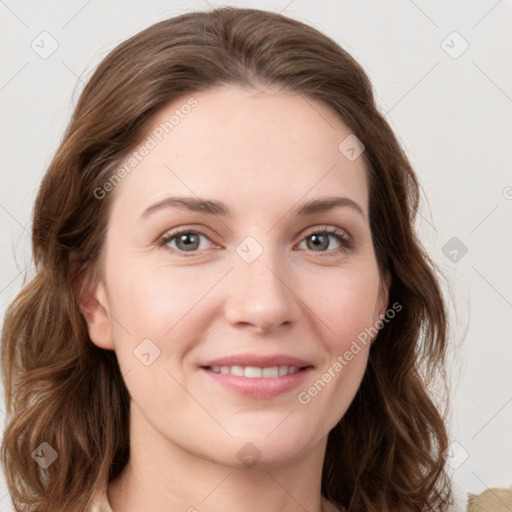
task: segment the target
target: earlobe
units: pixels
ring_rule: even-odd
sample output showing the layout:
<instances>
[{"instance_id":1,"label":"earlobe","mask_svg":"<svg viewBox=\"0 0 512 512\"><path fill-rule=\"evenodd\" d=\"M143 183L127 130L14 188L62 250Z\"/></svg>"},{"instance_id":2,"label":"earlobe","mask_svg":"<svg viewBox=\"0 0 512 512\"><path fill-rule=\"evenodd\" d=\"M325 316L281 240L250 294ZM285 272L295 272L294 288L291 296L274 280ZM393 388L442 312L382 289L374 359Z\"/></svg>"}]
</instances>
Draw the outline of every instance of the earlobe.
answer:
<instances>
[{"instance_id":1,"label":"earlobe","mask_svg":"<svg viewBox=\"0 0 512 512\"><path fill-rule=\"evenodd\" d=\"M95 283L92 282L88 274L84 273L77 278L74 284L75 292L80 310L88 326L89 336L92 342L101 348L113 350L114 348L106 290L104 284L99 280Z\"/></svg>"}]
</instances>

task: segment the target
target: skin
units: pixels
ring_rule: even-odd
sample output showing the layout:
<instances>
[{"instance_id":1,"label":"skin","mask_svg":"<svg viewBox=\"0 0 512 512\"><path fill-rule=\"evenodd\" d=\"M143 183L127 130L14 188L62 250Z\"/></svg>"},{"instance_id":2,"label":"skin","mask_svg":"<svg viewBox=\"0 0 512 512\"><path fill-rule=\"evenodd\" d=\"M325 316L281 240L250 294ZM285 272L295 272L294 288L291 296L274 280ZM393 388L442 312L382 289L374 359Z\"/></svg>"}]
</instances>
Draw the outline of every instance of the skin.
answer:
<instances>
[{"instance_id":1,"label":"skin","mask_svg":"<svg viewBox=\"0 0 512 512\"><path fill-rule=\"evenodd\" d=\"M82 305L92 342L103 348L115 350L131 398L131 460L119 478L109 484L108 497L115 512L185 510L210 511L319 511L330 506L321 497L321 473L328 433L342 417L355 396L367 365L369 343L306 405L299 403L297 393L308 389L348 349L357 335L380 319L388 306L388 286L379 274L368 219L368 189L363 158L349 161L337 147L351 132L325 104L275 89L243 89L237 86L224 86L194 94L198 104L116 187L100 264L100 280L88 283L89 300ZM275 397L263 399L241 396L212 382L197 366L211 359L241 353L294 355L314 364L310 379L298 388ZM221 200L233 213L225 217L173 208L163 208L140 220L145 209L171 194ZM297 205L322 196L345 196L359 205L363 213L347 206L301 218L291 212ZM206 229L192 253L176 239L160 246L157 241L174 228ZM328 235L316 248L310 239L323 226L335 228L353 239L353 247L346 250L334 236ZM147 367L133 354L136 347L147 337L160 349L160 355ZM235 251L246 237L251 235L264 251L250 264ZM262 458L249 468L236 455L249 441L257 448ZM167 106L154 117L155 128L185 102L188 96Z\"/></svg>"}]
</instances>

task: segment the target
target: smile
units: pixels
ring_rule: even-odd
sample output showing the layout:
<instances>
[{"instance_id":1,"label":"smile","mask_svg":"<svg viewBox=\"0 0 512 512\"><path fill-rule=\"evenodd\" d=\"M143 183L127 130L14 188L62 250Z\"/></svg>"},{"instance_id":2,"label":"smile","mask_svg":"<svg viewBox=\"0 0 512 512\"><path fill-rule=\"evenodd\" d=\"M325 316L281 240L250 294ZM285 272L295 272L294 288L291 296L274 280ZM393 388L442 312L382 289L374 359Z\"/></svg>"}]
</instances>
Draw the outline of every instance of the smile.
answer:
<instances>
[{"instance_id":1,"label":"smile","mask_svg":"<svg viewBox=\"0 0 512 512\"><path fill-rule=\"evenodd\" d=\"M290 366L286 365L267 367L262 368L253 366L213 366L206 368L215 373L225 374L229 374L242 377L255 378L276 378L299 372L299 368L295 366Z\"/></svg>"},{"instance_id":2,"label":"smile","mask_svg":"<svg viewBox=\"0 0 512 512\"><path fill-rule=\"evenodd\" d=\"M313 370L313 366L301 367L284 365L268 367L240 366L235 366L208 366L200 368L201 373L212 382L230 392L250 398L259 399L268 399L289 392L299 387L304 385L305 380L310 377Z\"/></svg>"}]
</instances>

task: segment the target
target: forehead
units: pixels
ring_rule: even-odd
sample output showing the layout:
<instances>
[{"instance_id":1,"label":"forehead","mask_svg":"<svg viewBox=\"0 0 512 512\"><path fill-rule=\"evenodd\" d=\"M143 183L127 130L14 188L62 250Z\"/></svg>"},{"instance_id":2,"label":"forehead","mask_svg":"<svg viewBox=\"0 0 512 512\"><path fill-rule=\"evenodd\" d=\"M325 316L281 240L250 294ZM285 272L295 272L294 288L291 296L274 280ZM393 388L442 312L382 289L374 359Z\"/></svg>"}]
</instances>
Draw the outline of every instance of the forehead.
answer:
<instances>
[{"instance_id":1,"label":"forehead","mask_svg":"<svg viewBox=\"0 0 512 512\"><path fill-rule=\"evenodd\" d=\"M272 89L259 90L230 86L221 86L210 90L185 95L162 108L154 117L147 135L136 150L139 154L136 164L118 186L119 199L139 209L169 194L182 194L216 198L228 204L238 204L241 214L252 208L276 210L316 196L336 195L340 194L348 196L367 210L367 190L365 166L362 157L350 161L340 149L340 145L352 132L329 106L293 92Z\"/></svg>"}]
</instances>

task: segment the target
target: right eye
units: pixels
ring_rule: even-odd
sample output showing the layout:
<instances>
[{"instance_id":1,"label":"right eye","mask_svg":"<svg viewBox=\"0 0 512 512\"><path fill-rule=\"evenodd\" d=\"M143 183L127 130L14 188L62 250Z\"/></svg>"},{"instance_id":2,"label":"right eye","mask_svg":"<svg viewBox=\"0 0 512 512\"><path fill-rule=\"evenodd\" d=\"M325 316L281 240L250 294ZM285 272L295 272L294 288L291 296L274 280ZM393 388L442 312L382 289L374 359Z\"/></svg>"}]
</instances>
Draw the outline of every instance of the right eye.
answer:
<instances>
[{"instance_id":1,"label":"right eye","mask_svg":"<svg viewBox=\"0 0 512 512\"><path fill-rule=\"evenodd\" d=\"M205 250L205 246L201 248L201 236L209 240L206 233L196 228L194 230L190 229L181 229L169 232L162 236L159 242L159 246L165 246L182 256L188 256L183 253L192 253L191 255L201 250Z\"/></svg>"}]
</instances>

